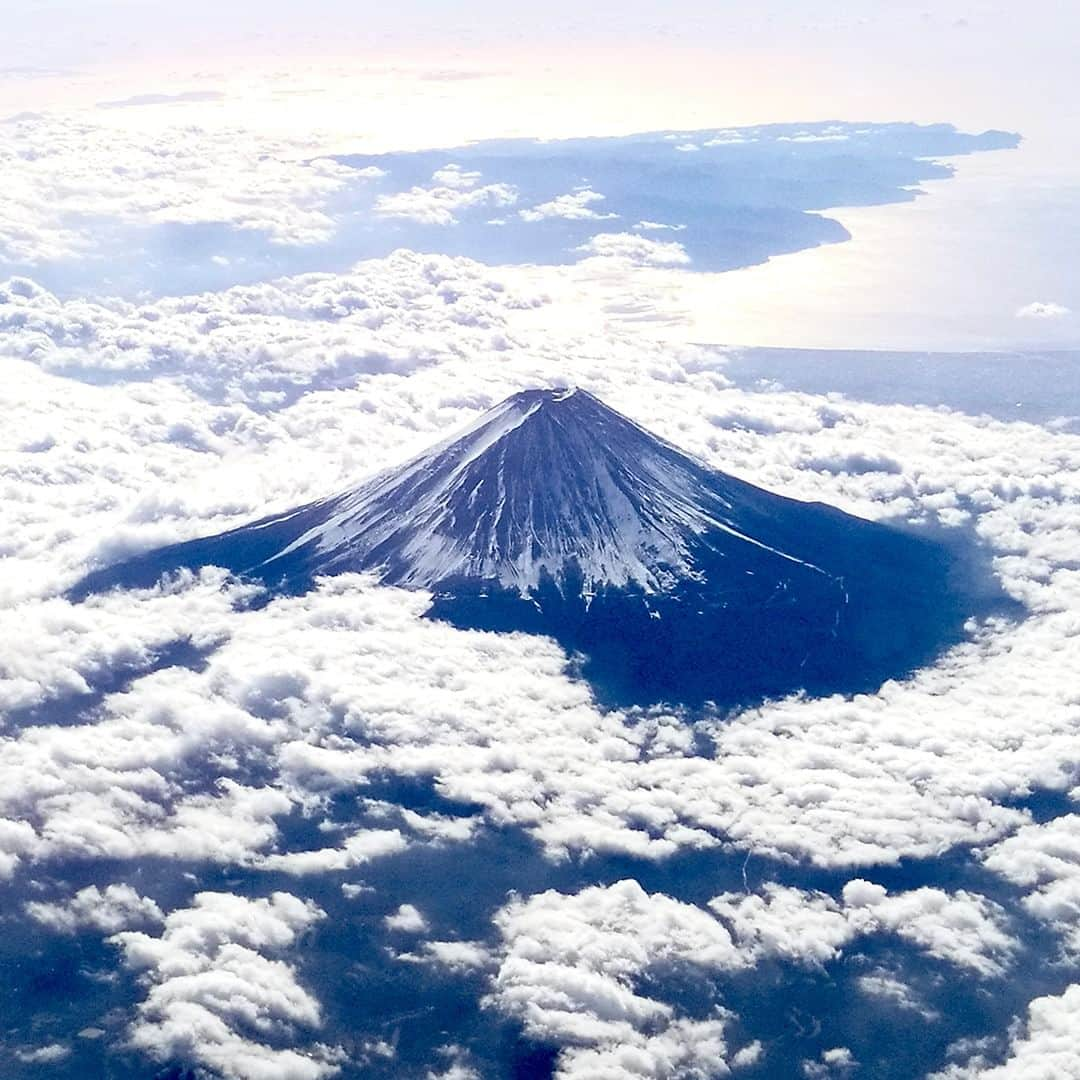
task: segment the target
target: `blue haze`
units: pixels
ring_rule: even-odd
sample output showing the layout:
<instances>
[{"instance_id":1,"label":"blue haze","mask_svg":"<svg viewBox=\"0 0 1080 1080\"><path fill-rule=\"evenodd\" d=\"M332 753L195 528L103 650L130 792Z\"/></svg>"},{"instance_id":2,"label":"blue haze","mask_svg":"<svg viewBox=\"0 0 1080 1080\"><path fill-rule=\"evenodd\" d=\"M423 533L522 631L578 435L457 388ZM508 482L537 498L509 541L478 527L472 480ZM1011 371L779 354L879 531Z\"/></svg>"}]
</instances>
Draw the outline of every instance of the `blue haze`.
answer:
<instances>
[{"instance_id":1,"label":"blue haze","mask_svg":"<svg viewBox=\"0 0 1080 1080\"><path fill-rule=\"evenodd\" d=\"M344 270L359 260L383 256L399 248L466 256L492 264L572 264L586 256L579 249L598 234L620 232L684 246L689 270L726 271L760 263L773 256L849 239L846 228L822 212L832 207L878 205L915 200L920 182L950 178L953 166L938 159L1019 146L1020 136L999 130L967 135L950 125L818 122L748 128L677 131L556 141L502 140L421 152L342 156L336 160L357 170L356 179L329 198L325 211L337 230L330 241L295 246L268 242L266 234L213 223L134 226L105 218L74 220L95 234L95 258L1 267L5 273L25 273L60 295L175 295L223 288L301 272ZM480 174L476 185L509 184L518 192L513 206L483 205L455 209L453 224L426 224L378 213L379 198L437 185L432 174L450 163ZM601 218L524 220L519 213L585 187L605 197L588 205ZM679 228L655 230L634 229L642 221ZM361 169L382 169L384 176L362 176Z\"/></svg>"}]
</instances>

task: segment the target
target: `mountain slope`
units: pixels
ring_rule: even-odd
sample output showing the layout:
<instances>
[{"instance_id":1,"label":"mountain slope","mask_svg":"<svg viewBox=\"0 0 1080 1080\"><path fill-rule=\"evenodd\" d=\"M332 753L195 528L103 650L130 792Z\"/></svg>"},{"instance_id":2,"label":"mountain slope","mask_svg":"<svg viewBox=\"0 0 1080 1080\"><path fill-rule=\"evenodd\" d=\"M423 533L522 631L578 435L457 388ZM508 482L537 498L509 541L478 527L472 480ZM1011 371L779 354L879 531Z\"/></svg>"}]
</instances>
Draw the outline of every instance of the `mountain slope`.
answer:
<instances>
[{"instance_id":1,"label":"mountain slope","mask_svg":"<svg viewBox=\"0 0 1080 1080\"><path fill-rule=\"evenodd\" d=\"M317 572L377 567L386 583L428 587L459 578L489 580L525 593L538 587L544 575L560 583L575 568L586 587L638 585L648 592L661 591L694 572L693 548L701 543L737 558L740 547L754 561L768 551L792 570L804 562L743 531L739 518L749 512L761 527L752 488L703 467L580 390L522 391L492 409L467 431L405 465L320 505L318 520L261 569L272 577L275 563L288 564L295 555Z\"/></svg>"},{"instance_id":2,"label":"mountain slope","mask_svg":"<svg viewBox=\"0 0 1080 1080\"><path fill-rule=\"evenodd\" d=\"M82 592L118 584L149 584L171 567L217 564L286 591L304 590L316 576L364 569L388 584L433 590L432 614L464 626L547 633L586 657L585 671L612 700L703 699L735 703L801 688L813 691L867 689L924 661L960 634L969 601L953 588L952 558L937 546L824 506L784 498L702 465L579 389L524 390L492 408L462 433L346 492L214 537L174 545L89 577Z\"/></svg>"}]
</instances>

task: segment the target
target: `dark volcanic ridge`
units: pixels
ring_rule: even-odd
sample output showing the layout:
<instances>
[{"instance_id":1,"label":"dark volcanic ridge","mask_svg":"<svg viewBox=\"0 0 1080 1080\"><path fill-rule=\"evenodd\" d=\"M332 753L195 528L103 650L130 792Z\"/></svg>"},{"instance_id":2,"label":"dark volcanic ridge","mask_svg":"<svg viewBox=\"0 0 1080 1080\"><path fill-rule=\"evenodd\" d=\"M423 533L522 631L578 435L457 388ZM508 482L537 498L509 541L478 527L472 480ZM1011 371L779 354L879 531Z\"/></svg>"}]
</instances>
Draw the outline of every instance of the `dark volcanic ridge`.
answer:
<instances>
[{"instance_id":1,"label":"dark volcanic ridge","mask_svg":"<svg viewBox=\"0 0 1080 1080\"><path fill-rule=\"evenodd\" d=\"M524 390L491 409L459 435L338 495L211 537L165 547L92 574L76 590L78 596L115 586L148 587L168 571L214 564L262 582L275 592L303 592L319 575L371 571L384 583L433 591L430 614L462 627L548 634L577 656L601 699L610 703L702 703L735 706L801 690L813 694L874 690L888 678L906 675L963 637L966 618L988 610L996 596L985 581L979 586L956 552L924 538L855 517L827 505L788 499L704 466L579 389Z\"/></svg>"}]
</instances>

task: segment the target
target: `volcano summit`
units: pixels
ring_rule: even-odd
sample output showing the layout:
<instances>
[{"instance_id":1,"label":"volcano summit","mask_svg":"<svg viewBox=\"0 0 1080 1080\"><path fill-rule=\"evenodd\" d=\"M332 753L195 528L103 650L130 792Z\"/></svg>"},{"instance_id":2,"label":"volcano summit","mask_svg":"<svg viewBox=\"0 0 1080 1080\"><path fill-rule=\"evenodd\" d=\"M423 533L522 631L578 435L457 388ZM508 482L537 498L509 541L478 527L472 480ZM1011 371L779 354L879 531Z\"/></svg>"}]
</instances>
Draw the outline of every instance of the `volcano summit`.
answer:
<instances>
[{"instance_id":1,"label":"volcano summit","mask_svg":"<svg viewBox=\"0 0 1080 1080\"><path fill-rule=\"evenodd\" d=\"M972 608L970 590L958 588L954 556L936 544L825 506L782 497L703 465L579 389L523 390L493 408L459 434L347 491L213 537L173 545L92 574L78 591L151 584L166 570L213 564L262 581L274 591L303 592L318 575L370 571L384 584L432 590L431 615L465 627L550 634L577 656L602 699L620 702L703 701L731 706L801 689L812 693L869 690L928 661L946 644L959 639Z\"/></svg>"}]
</instances>

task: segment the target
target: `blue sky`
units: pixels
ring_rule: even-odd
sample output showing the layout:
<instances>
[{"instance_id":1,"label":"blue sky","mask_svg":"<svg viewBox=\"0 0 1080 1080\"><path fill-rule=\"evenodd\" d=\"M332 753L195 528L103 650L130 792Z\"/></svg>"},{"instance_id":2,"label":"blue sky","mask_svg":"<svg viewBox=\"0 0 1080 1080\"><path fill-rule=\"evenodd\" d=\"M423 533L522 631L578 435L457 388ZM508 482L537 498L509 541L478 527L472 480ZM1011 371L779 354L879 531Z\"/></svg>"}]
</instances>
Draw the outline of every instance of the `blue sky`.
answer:
<instances>
[{"instance_id":1,"label":"blue sky","mask_svg":"<svg viewBox=\"0 0 1080 1080\"><path fill-rule=\"evenodd\" d=\"M338 154L399 151L504 136L623 135L652 130L700 130L765 122L844 120L946 122L975 133L990 127L1019 132L1025 140L1018 153L959 161L954 185L929 184L930 197L911 207L832 215L854 237L850 248L776 261L756 273L695 282L672 268L655 330L679 339L753 345L972 349L1076 346L1080 340L1078 320L1057 311L1080 308L1070 244L1079 185L1072 47L1077 14L1065 3L857 4L696 5L545 5L542 15L486 5L408 4L373 10L335 3L258 5L196 6L181 13L159 4L103 1L88 4L32 3L0 47L0 114L51 107L80 110L105 131L151 131L192 124L262 133ZM152 290L173 272L175 289L199 288L199 276L179 266L149 273ZM623 285L621 295L605 297L606 310L656 307ZM608 317L598 304L578 304L574 317L592 325ZM72 278L87 286L101 270L83 261ZM193 235L187 238L208 257L229 255ZM571 300L605 293L602 286L568 291ZM279 269L321 265L315 252ZM132 276L120 267L115 289L129 292ZM246 270L249 277L275 269L263 262ZM978 290L965 269L980 265ZM559 290L562 280L543 279L539 287ZM127 108L95 109L99 103L125 103Z\"/></svg>"},{"instance_id":2,"label":"blue sky","mask_svg":"<svg viewBox=\"0 0 1080 1080\"><path fill-rule=\"evenodd\" d=\"M516 67L526 80L571 67L584 80L592 69L619 83L628 105L670 84L679 90L694 87L694 105L710 98L720 123L754 122L813 118L947 120L961 125L1021 127L1032 134L1067 133L1071 115L1071 44L1078 28L1075 8L1063 0L1040 0L1023 6L998 0L952 0L932 5L911 2L835 4L776 2L748 6L734 3L614 4L550 4L531 10L477 2L460 5L415 2L373 8L323 0L298 9L294 4L237 2L224 7L199 0L181 10L138 0L39 0L26 6L0 46L0 67L15 70L68 68L117 76L138 68L164 79L217 70L222 63L284 71L314 62L344 60L357 64L415 63L432 69ZM682 126L686 119L672 115L663 123L637 126ZM1057 106L1048 117L1046 101Z\"/></svg>"}]
</instances>

